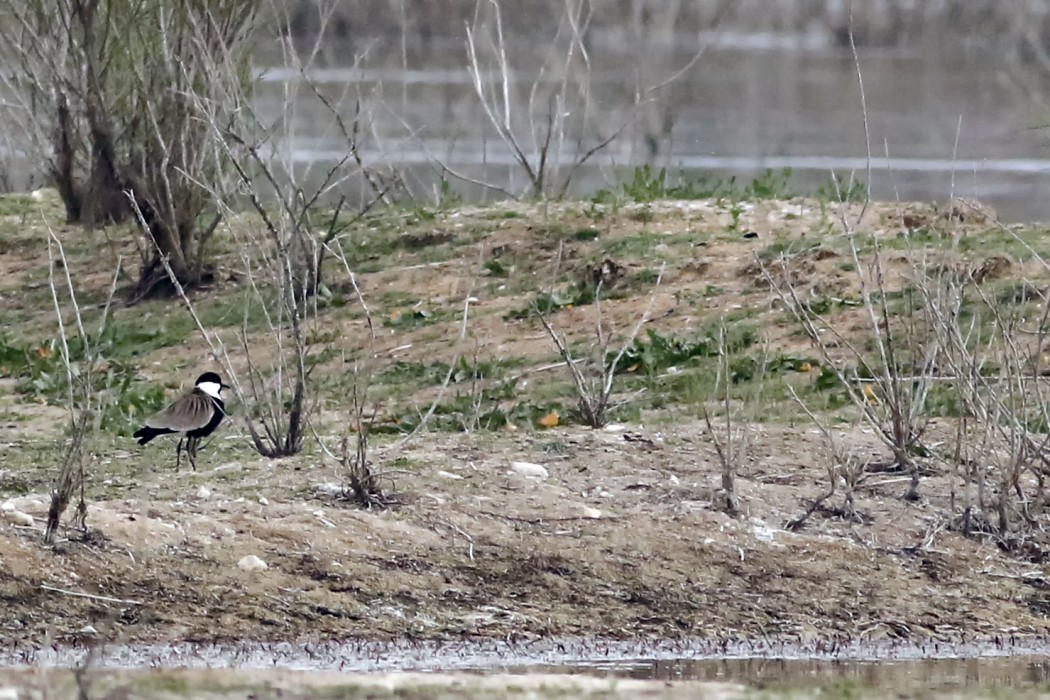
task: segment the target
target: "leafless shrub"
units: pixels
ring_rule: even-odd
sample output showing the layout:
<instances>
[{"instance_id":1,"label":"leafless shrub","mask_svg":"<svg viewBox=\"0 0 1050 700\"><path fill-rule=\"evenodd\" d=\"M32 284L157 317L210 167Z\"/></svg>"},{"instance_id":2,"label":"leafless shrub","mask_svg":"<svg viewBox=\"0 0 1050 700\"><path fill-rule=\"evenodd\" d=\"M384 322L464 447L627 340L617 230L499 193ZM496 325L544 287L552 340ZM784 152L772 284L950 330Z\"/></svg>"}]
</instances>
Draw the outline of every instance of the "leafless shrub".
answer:
<instances>
[{"instance_id":1,"label":"leafless shrub","mask_svg":"<svg viewBox=\"0 0 1050 700\"><path fill-rule=\"evenodd\" d=\"M921 440L929 422L925 410L926 401L937 374L937 360L943 350L944 340L916 305L923 297L914 289L931 285L920 251L914 251L917 261L903 291L892 289L886 283L883 256L877 237L872 237L870 255L862 256L856 236L848 231L847 238L856 283L859 289L859 308L863 314L873 348L870 354L849 339L841 328L814 310L789 275L777 275L770 266L760 261L763 277L799 324L820 354L824 368L833 373L857 410L891 452L894 468L912 476L905 499L919 499L920 467L915 457L921 450ZM792 260L784 254L778 264L790 270ZM894 297L902 300L894 307Z\"/></svg>"},{"instance_id":2,"label":"leafless shrub","mask_svg":"<svg viewBox=\"0 0 1050 700\"><path fill-rule=\"evenodd\" d=\"M367 404L367 397L374 371L376 334L371 311L362 294L344 251L337 240L333 246L333 257L341 262L364 312L368 337L368 342L364 350L354 363L350 376L352 383L350 395L351 402L348 414L339 421L344 428L337 452L332 450L321 436L316 436L323 451L340 465L346 498L362 507L381 507L389 504L389 499L382 489L378 475L371 462L369 451L369 433L378 411L378 404L373 404L369 412Z\"/></svg>"},{"instance_id":3,"label":"leafless shrub","mask_svg":"<svg viewBox=\"0 0 1050 700\"><path fill-rule=\"evenodd\" d=\"M616 334L615 329L607 329L603 319L602 298L604 291L604 281L600 279L595 285L593 306L595 339L591 347L591 357L587 359L575 357L566 339L557 332L552 320L553 309L542 310L535 305L535 312L569 372L574 384L580 416L585 425L594 428L601 428L607 423L609 410L613 407L612 396L617 371L624 356L639 334L643 325L650 320L650 313L664 273L664 266L661 266L648 305L629 333L623 334L622 343L617 351L613 352L613 344Z\"/></svg>"},{"instance_id":4,"label":"leafless shrub","mask_svg":"<svg viewBox=\"0 0 1050 700\"><path fill-rule=\"evenodd\" d=\"M205 248L219 221L215 197L196 182L224 183L223 167L207 144L209 125L194 117L193 99L209 100L227 119L241 103L224 99L244 89L248 53L257 25L257 3L247 0L222 0L205 4L160 4L136 0L63 0L56 2L3 0L0 37L6 64L16 68L4 74L22 109L11 112L30 141L29 146L54 179L71 222L101 224L127 218L131 212L125 190L134 195L147 236L141 248L142 264L132 300L170 289L160 263L162 256L183 286L196 286L206 279ZM209 70L217 52L237 57L231 70L219 72Z\"/></svg>"},{"instance_id":5,"label":"leafless shrub","mask_svg":"<svg viewBox=\"0 0 1050 700\"><path fill-rule=\"evenodd\" d=\"M115 294L120 265L119 261L94 337L87 330L61 242L53 230L48 227L49 284L60 337L59 351L66 373L69 418L67 444L51 494L44 540L49 544L53 543L63 514L73 498L77 499L76 511L71 523L75 527L86 528L87 503L85 495L86 463L89 459L87 444L90 434L98 430L108 394L100 383L101 368L105 361L99 350L109 311ZM73 320L73 331L81 346L80 356L74 359L67 337L68 330L65 319L70 314Z\"/></svg>"},{"instance_id":6,"label":"leafless shrub","mask_svg":"<svg viewBox=\"0 0 1050 700\"><path fill-rule=\"evenodd\" d=\"M528 54L515 59L504 25L504 13L499 0L477 0L473 21L466 26L466 47L469 70L475 92L488 124L496 133L527 180L527 190L518 194L513 186L507 194L544 198L564 195L579 169L608 148L640 114L642 108L653 103L658 92L695 65L706 47L702 45L695 55L681 68L668 76L633 90L628 105L616 105L623 117L609 120L609 110L597 101L591 81L592 63L585 39L595 15L591 0L564 0L557 29L547 50L541 53L545 58L538 68L524 65L528 58L538 55L534 46L528 46ZM531 82L519 88L519 74L535 69ZM489 187L443 165L444 171L456 177Z\"/></svg>"},{"instance_id":7,"label":"leafless shrub","mask_svg":"<svg viewBox=\"0 0 1050 700\"><path fill-rule=\"evenodd\" d=\"M855 500L856 488L865 477L867 461L859 458L852 448L842 445L825 421L814 412L801 398L794 389L788 387L794 401L808 417L823 439L828 490L811 501L809 505L803 513L787 521L785 528L792 531L801 529L813 514L826 507L826 503L835 495L841 481L843 493L843 502L836 514L851 522L859 520Z\"/></svg>"},{"instance_id":8,"label":"leafless shrub","mask_svg":"<svg viewBox=\"0 0 1050 700\"><path fill-rule=\"evenodd\" d=\"M348 179L366 170L357 147L357 123L346 124L336 107L307 77L302 51L285 46L285 58L300 78L287 83L281 121L275 125L264 122L239 84L229 83L230 93L220 96L222 105L206 93L187 96L194 120L205 125L212 159L230 172L244 201L256 216L245 218L223 198L223 187L203 179L194 183L218 204L228 223L224 230L233 239L247 286L239 344L245 363L239 375L228 359L225 347L213 344L213 351L224 363L237 397L248 404L244 417L254 448L265 457L296 455L302 448L317 397L310 374L336 337L318 322L319 305L333 294L324 279L325 260L337 238L384 199L385 189L375 182L374 196L353 214L344 214L346 196L341 191ZM347 148L340 161L325 167L318 178L314 170L321 166L298 167L295 155L297 109L310 97L330 113ZM231 50L211 52L207 66L211 72L227 74L237 71L239 54ZM179 281L177 272L166 258L161 261L173 284ZM135 199L135 211L143 228L148 228L148 218ZM263 321L265 341L254 335L251 328ZM307 62L316 56L317 47L305 53ZM193 310L181 287L178 292ZM228 104L239 105L232 115ZM208 335L198 320L201 333Z\"/></svg>"},{"instance_id":9,"label":"leafless shrub","mask_svg":"<svg viewBox=\"0 0 1050 700\"><path fill-rule=\"evenodd\" d=\"M927 306L948 344L943 361L955 381L963 413L957 433L957 445L951 460L962 467L961 482L964 488L960 529L967 534L993 534L1007 544L1034 526L1038 528L1037 515L1045 510L1043 490L1050 460L1050 419L1041 373L1045 312L1035 335L1026 333L1024 317L1002 305L977 277L973 268L956 269L949 278L946 294L928 295ZM1035 496L1025 494L1022 483L1026 476L1033 476L1038 484ZM964 307L970 320L962 323Z\"/></svg>"},{"instance_id":10,"label":"leafless shrub","mask_svg":"<svg viewBox=\"0 0 1050 700\"><path fill-rule=\"evenodd\" d=\"M921 469L916 456L924 451L920 442L929 422L925 409L930 389L936 379L938 358L943 352L945 339L916 302L922 302L921 290L940 283L928 275L924 251L912 250L911 276L896 290L887 285L881 242L877 236L870 236L870 249L862 259L857 225L863 220L870 201L871 163L870 133L862 73L853 33L853 6L850 2L848 37L853 56L860 96L860 108L867 150L868 188L862 207L853 220L845 196L839 191L841 228L847 242L856 286L859 291L859 304L874 349L869 353L849 340L841 329L818 313L800 290L791 273L792 257L781 255L775 268L758 259L763 277L818 350L825 368L835 376L864 421L871 426L892 455L892 467L910 475L909 488L903 497L907 500L918 500ZM891 300L894 294L901 296L904 302L895 309ZM837 190L839 180L832 178Z\"/></svg>"},{"instance_id":11,"label":"leafless shrub","mask_svg":"<svg viewBox=\"0 0 1050 700\"><path fill-rule=\"evenodd\" d=\"M715 448L720 467L719 508L730 514L738 513L739 505L736 490L736 476L750 454L753 426L745 414L747 407L740 408L731 396L733 356L727 338L726 322L724 318L718 328L717 351L717 366L714 385L711 395L711 403L720 404L721 415L716 415L706 400L701 402L700 411ZM766 373L766 354L762 353L762 358L753 376L748 379L760 385Z\"/></svg>"},{"instance_id":12,"label":"leafless shrub","mask_svg":"<svg viewBox=\"0 0 1050 700\"><path fill-rule=\"evenodd\" d=\"M923 250L913 250L911 274L897 290L887 284L882 249L878 236L871 236L870 249L862 262L857 225L863 220L870 200L871 164L870 132L862 72L853 34L853 3L849 7L848 39L853 55L859 89L861 114L867 151L868 189L861 209L852 220L845 195L839 191L841 228L848 245L856 285L859 290L859 305L874 348L870 354L853 344L840 329L823 317L804 299L790 273L791 259L783 254L778 262L782 275L759 261L764 278L818 350L825 367L834 374L865 422L869 424L892 454L892 467L910 475L909 488L903 498L916 501L919 497L920 469L915 456L922 452L921 440L928 424L926 401L937 372L937 362L945 341L922 310L915 308L917 301L922 301L921 289L937 284L928 274ZM891 299L894 292L903 297L903 303L894 308ZM838 190L838 179L832 179Z\"/></svg>"}]
</instances>

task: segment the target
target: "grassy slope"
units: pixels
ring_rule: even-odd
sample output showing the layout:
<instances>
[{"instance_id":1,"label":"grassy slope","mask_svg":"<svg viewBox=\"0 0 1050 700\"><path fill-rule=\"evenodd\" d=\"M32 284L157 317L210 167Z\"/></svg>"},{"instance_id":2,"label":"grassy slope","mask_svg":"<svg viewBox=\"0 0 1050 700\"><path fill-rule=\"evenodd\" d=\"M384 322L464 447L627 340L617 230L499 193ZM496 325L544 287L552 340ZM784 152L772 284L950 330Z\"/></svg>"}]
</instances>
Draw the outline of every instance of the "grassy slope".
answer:
<instances>
[{"instance_id":1,"label":"grassy slope","mask_svg":"<svg viewBox=\"0 0 1050 700\"><path fill-rule=\"evenodd\" d=\"M128 437L137 420L211 364L184 307L163 299L113 310L105 340L115 406L92 438L90 539L74 534L50 553L32 530L0 526L0 597L18 616L5 635L71 637L87 622L137 638L262 638L576 634L907 638L1046 632L1040 537L1010 552L955 531L957 473L941 460L928 459L921 503L904 503L900 475L868 474L857 495L857 522L841 518L836 496L797 534L778 529L828 487L823 440L790 397L792 389L862 455L885 458L885 451L821 369L820 357L782 305L775 303L756 263L790 255L798 289L860 348L871 341L837 207L821 201L763 199L764 190L711 199L663 200L638 189L596 202L403 210L375 214L348 232L345 244L379 331L370 357L364 313L337 269L312 330L319 343L317 432L336 435L348 423L347 402L355 365L372 371L369 399L378 403L373 455L401 506L384 512L360 512L317 487L343 477L311 440L304 455L276 463L254 456L236 420L203 450L201 472L174 474L169 444L137 449ZM68 267L89 324L99 317L118 255L134 260L126 232L85 232L60 226L56 202L9 196L0 208L0 382L0 420L6 429L0 493L39 518L64 441L63 370L57 359L43 215L66 245ZM953 219L931 206L884 204L870 207L857 235L869 254L873 235L883 244L888 289L906 309L914 255L978 268L992 260L984 288L1022 315L1039 313L1026 288L1041 289L1047 276L1033 256L1050 254L1050 243L1039 225L1005 231L982 216ZM537 303L553 309L552 322L581 356L593 356L596 314L621 339L649 309L650 318L618 381L613 421L627 425L623 431L592 431L577 425L573 384L532 310ZM733 517L715 509L719 465L700 407L717 412L718 328L724 323L734 344L730 403L739 421L750 424L751 445L738 481L742 513ZM202 321L226 340L238 368L245 365L236 337L243 327L262 362L274 344L240 276L231 242L220 239L218 285L193 297ZM950 446L957 405L937 394L928 443ZM622 268L602 305L594 305L586 281L605 259ZM513 459L543 463L553 476L539 483L507 473ZM114 605L48 593L41 584L136 601ZM425 434L403 446L395 442L437 401ZM234 565L245 554L259 554L271 568L248 575ZM465 337L460 314L471 296Z\"/></svg>"}]
</instances>

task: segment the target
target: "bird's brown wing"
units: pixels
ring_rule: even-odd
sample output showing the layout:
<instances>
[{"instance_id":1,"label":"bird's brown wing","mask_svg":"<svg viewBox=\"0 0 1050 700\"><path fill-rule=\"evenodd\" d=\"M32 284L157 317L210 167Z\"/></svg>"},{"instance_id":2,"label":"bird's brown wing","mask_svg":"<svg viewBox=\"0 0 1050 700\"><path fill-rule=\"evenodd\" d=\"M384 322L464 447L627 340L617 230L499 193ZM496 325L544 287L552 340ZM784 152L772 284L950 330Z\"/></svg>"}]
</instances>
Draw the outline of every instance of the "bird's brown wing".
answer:
<instances>
[{"instance_id":1,"label":"bird's brown wing","mask_svg":"<svg viewBox=\"0 0 1050 700\"><path fill-rule=\"evenodd\" d=\"M206 426L212 418L215 406L211 398L200 392L195 391L181 397L170 405L147 420L146 425L152 428L169 430L179 432L191 431Z\"/></svg>"}]
</instances>

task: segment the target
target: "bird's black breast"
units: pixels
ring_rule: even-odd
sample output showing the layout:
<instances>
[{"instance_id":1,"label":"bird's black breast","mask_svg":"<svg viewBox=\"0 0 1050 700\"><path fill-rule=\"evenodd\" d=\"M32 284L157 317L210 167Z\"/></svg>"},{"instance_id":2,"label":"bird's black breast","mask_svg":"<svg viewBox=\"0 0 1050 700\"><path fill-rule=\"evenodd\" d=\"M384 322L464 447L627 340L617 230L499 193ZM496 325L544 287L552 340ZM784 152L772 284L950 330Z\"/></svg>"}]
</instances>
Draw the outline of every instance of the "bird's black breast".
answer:
<instances>
[{"instance_id":1,"label":"bird's black breast","mask_svg":"<svg viewBox=\"0 0 1050 700\"><path fill-rule=\"evenodd\" d=\"M201 428L186 433L186 437L191 438L196 438L205 437L211 434L218 426L222 421L225 415L224 402L220 399L211 398L213 409L212 417L206 425Z\"/></svg>"}]
</instances>

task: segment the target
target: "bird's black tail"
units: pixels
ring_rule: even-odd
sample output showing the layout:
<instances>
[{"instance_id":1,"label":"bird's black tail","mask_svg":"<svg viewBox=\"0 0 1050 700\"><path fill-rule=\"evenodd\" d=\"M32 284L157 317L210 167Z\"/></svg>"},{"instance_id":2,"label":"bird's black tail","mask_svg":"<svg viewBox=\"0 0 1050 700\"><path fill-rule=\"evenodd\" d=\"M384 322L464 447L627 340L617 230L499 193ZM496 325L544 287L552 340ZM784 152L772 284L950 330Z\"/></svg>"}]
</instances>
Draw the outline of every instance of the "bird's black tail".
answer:
<instances>
[{"instance_id":1,"label":"bird's black tail","mask_svg":"<svg viewBox=\"0 0 1050 700\"><path fill-rule=\"evenodd\" d=\"M138 439L138 445L145 445L157 436L172 432L171 430L165 429L159 429L148 426L146 426L133 433L133 437Z\"/></svg>"}]
</instances>

